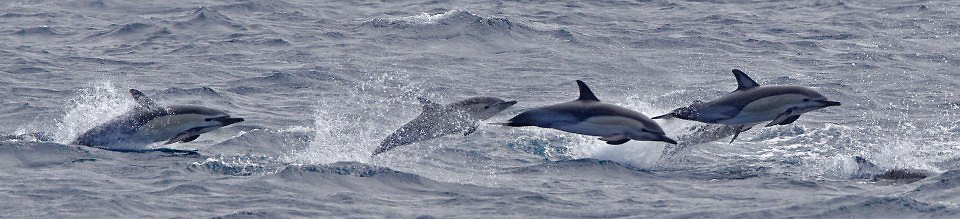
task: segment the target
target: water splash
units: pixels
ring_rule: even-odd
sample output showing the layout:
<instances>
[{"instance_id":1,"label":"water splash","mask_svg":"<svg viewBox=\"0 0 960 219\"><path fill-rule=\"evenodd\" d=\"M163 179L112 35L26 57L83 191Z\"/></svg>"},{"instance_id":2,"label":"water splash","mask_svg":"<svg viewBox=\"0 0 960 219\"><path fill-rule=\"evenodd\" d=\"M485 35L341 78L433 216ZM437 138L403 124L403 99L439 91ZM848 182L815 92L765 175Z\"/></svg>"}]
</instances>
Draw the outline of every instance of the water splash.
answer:
<instances>
[{"instance_id":1,"label":"water splash","mask_svg":"<svg viewBox=\"0 0 960 219\"><path fill-rule=\"evenodd\" d=\"M416 101L409 101L420 95L423 91L417 83L411 83L407 74L399 72L371 75L354 85L354 89L341 94L336 94L337 98L324 98L337 101L319 103L315 116L314 130L316 134L309 147L304 150L295 152L289 156L285 156L285 161L293 163L326 164L344 161L368 162L373 151L384 137L396 128L394 124L399 124L419 112L419 107L402 107Z\"/></svg>"},{"instance_id":2,"label":"water splash","mask_svg":"<svg viewBox=\"0 0 960 219\"><path fill-rule=\"evenodd\" d=\"M126 90L121 89L115 84L109 81L92 82L89 88L80 89L76 98L70 100L65 114L56 126L56 130L52 130L54 142L64 144L68 144L75 139L79 135L88 130L98 125L120 116L133 106L133 101L129 94Z\"/></svg>"},{"instance_id":3,"label":"water splash","mask_svg":"<svg viewBox=\"0 0 960 219\"><path fill-rule=\"evenodd\" d=\"M188 169L195 171L204 171L219 174L240 176L261 175L275 173L284 168L284 164L275 160L274 158L263 156L258 156L246 154L239 154L234 156L227 156L219 155L215 157L209 157L205 160L192 163Z\"/></svg>"},{"instance_id":4,"label":"water splash","mask_svg":"<svg viewBox=\"0 0 960 219\"><path fill-rule=\"evenodd\" d=\"M457 16L474 17L478 18L480 17L469 12L454 9L443 13L431 15L425 12L421 14L413 16L404 17L396 18L378 18L374 20L374 22L379 21L379 22L394 23L426 24L436 24L440 21L447 18Z\"/></svg>"}]
</instances>

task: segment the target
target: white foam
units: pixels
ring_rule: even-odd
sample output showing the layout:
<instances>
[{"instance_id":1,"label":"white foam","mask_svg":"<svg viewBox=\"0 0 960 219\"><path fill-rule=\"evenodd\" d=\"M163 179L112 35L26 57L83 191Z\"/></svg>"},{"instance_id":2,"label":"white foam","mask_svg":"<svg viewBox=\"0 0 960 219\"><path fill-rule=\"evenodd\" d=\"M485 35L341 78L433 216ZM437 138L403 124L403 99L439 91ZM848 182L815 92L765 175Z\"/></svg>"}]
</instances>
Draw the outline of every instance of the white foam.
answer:
<instances>
[{"instance_id":1,"label":"white foam","mask_svg":"<svg viewBox=\"0 0 960 219\"><path fill-rule=\"evenodd\" d=\"M120 89L116 85L109 81L99 81L91 84L92 87L81 89L78 93L77 97L69 101L66 108L66 112L52 133L55 142L63 144L68 144L81 134L86 131L98 125L120 116L133 106L133 101L129 94L126 90Z\"/></svg>"},{"instance_id":2,"label":"white foam","mask_svg":"<svg viewBox=\"0 0 960 219\"><path fill-rule=\"evenodd\" d=\"M431 15L427 13L423 13L418 15L405 17L395 18L388 18L387 21L398 21L417 24L437 24L441 20L450 17L454 16L460 13L466 13L472 15L471 13L455 9L439 14Z\"/></svg>"},{"instance_id":3,"label":"white foam","mask_svg":"<svg viewBox=\"0 0 960 219\"><path fill-rule=\"evenodd\" d=\"M335 98L339 102L330 102L318 103L313 130L316 134L309 147L301 151L294 152L281 158L286 162L312 164L326 164L344 161L369 162L373 150L379 146L380 140L396 128L395 124L386 125L385 122L392 122L393 118L388 118L388 112L398 108L375 108L369 106L388 106L401 99L396 97L391 98L380 95L416 95L419 89L416 85L410 87L406 74L397 73L372 76L355 87L358 91L348 92L341 97ZM408 110L412 113L418 113L419 107L399 110ZM396 81L405 81L400 84Z\"/></svg>"}]
</instances>

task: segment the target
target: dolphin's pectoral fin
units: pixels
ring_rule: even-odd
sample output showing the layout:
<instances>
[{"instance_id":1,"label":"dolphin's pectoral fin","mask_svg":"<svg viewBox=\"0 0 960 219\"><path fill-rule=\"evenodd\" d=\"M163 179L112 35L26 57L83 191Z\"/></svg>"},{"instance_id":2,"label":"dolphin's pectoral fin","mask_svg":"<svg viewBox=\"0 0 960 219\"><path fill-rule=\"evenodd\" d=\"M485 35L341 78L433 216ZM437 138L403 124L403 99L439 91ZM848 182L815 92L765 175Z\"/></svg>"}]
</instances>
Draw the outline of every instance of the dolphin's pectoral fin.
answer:
<instances>
[{"instance_id":1,"label":"dolphin's pectoral fin","mask_svg":"<svg viewBox=\"0 0 960 219\"><path fill-rule=\"evenodd\" d=\"M777 116L774 120L764 126L767 127L771 127L769 126L788 124L793 122L794 121L800 117L797 114L795 118L792 114L795 108L790 108L785 111Z\"/></svg>"},{"instance_id":2,"label":"dolphin's pectoral fin","mask_svg":"<svg viewBox=\"0 0 960 219\"><path fill-rule=\"evenodd\" d=\"M782 122L777 125L785 125L790 124L796 121L800 116L801 115L794 115L789 117Z\"/></svg>"},{"instance_id":3,"label":"dolphin's pectoral fin","mask_svg":"<svg viewBox=\"0 0 960 219\"><path fill-rule=\"evenodd\" d=\"M625 135L621 134L615 134L617 135L606 136L599 138L599 140L606 141L618 141L624 139L628 139Z\"/></svg>"},{"instance_id":4,"label":"dolphin's pectoral fin","mask_svg":"<svg viewBox=\"0 0 960 219\"><path fill-rule=\"evenodd\" d=\"M200 135L198 134L192 134L195 132L188 132L190 131L181 133L165 142L164 145L173 143L182 142L187 142L195 140Z\"/></svg>"},{"instance_id":5,"label":"dolphin's pectoral fin","mask_svg":"<svg viewBox=\"0 0 960 219\"><path fill-rule=\"evenodd\" d=\"M472 126L466 129L464 133L463 132L464 136L465 136L469 135L475 132L478 128L479 127L475 125L473 126Z\"/></svg>"},{"instance_id":6,"label":"dolphin's pectoral fin","mask_svg":"<svg viewBox=\"0 0 960 219\"><path fill-rule=\"evenodd\" d=\"M182 143L190 142L198 138L200 136L198 135L195 135L188 137L180 141Z\"/></svg>"},{"instance_id":7,"label":"dolphin's pectoral fin","mask_svg":"<svg viewBox=\"0 0 960 219\"><path fill-rule=\"evenodd\" d=\"M623 140L613 141L608 141L605 143L612 145L620 145L625 143L631 140L629 139L621 139Z\"/></svg>"},{"instance_id":8,"label":"dolphin's pectoral fin","mask_svg":"<svg viewBox=\"0 0 960 219\"><path fill-rule=\"evenodd\" d=\"M598 139L604 141L606 141L608 145L609 144L614 145L619 145L628 142L630 139L625 136L626 135L620 134L616 134L618 135L605 136Z\"/></svg>"},{"instance_id":9,"label":"dolphin's pectoral fin","mask_svg":"<svg viewBox=\"0 0 960 219\"><path fill-rule=\"evenodd\" d=\"M729 143L732 143L739 135L742 132L750 130L752 127L753 126L742 125L738 125L740 126L735 126L735 133Z\"/></svg>"},{"instance_id":10,"label":"dolphin's pectoral fin","mask_svg":"<svg viewBox=\"0 0 960 219\"><path fill-rule=\"evenodd\" d=\"M196 150L186 150L167 148L156 148L158 149L148 150L150 151L154 151L168 153L175 155L181 155L192 156L199 155L199 152Z\"/></svg>"}]
</instances>

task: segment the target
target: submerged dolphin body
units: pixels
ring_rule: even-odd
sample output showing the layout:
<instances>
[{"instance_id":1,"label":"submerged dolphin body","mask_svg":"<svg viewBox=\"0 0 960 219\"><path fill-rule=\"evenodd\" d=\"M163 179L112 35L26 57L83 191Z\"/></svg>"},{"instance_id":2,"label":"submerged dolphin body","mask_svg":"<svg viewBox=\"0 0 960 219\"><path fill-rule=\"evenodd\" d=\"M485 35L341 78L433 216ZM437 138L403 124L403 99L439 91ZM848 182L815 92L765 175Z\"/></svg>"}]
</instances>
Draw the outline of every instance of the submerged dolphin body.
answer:
<instances>
[{"instance_id":1,"label":"submerged dolphin body","mask_svg":"<svg viewBox=\"0 0 960 219\"><path fill-rule=\"evenodd\" d=\"M197 139L200 135L228 125L244 121L244 119L231 117L224 111L201 106L183 105L160 106L137 90L131 88L129 91L137 103L135 108L123 115L91 129L85 132L71 143L76 144L110 149L115 148L127 149L133 145L145 145L163 141L167 144L182 142L189 142Z\"/></svg>"},{"instance_id":2,"label":"submerged dolphin body","mask_svg":"<svg viewBox=\"0 0 960 219\"><path fill-rule=\"evenodd\" d=\"M583 81L577 80L580 93L580 97L576 100L548 106L536 108L526 111L512 118L504 125L516 127L531 126L555 129L573 133L595 136L599 136L601 140L613 145L623 144L630 140L645 141L661 141L673 144L678 142L666 136L663 130L658 124L641 113L615 105L601 102Z\"/></svg>"},{"instance_id":3,"label":"submerged dolphin body","mask_svg":"<svg viewBox=\"0 0 960 219\"><path fill-rule=\"evenodd\" d=\"M840 102L831 101L818 92L808 88L799 86L761 86L742 71L736 69L732 71L738 82L738 88L734 91L715 100L706 103L698 102L686 107L678 108L667 114L655 117L652 119L671 118L677 118L702 122L729 125L737 128L731 142L742 132L748 130L754 125L767 121L771 121L765 126L786 125L794 122L804 113L832 106L839 106Z\"/></svg>"},{"instance_id":4,"label":"submerged dolphin body","mask_svg":"<svg viewBox=\"0 0 960 219\"><path fill-rule=\"evenodd\" d=\"M856 165L852 177L855 178L861 178L870 179L873 181L890 181L906 183L912 183L924 179L933 174L932 172L918 169L909 169L897 168L887 169L881 168L861 156L854 156L853 159Z\"/></svg>"},{"instance_id":5,"label":"submerged dolphin body","mask_svg":"<svg viewBox=\"0 0 960 219\"><path fill-rule=\"evenodd\" d=\"M399 146L410 144L433 139L446 135L456 133L462 133L466 136L476 131L478 122L488 119L507 108L517 103L516 101L505 101L499 98L493 97L473 97L446 105L441 105L428 100L424 98L417 98L423 108L421 114L391 134L381 142L381 145L371 154L374 156Z\"/></svg>"}]
</instances>

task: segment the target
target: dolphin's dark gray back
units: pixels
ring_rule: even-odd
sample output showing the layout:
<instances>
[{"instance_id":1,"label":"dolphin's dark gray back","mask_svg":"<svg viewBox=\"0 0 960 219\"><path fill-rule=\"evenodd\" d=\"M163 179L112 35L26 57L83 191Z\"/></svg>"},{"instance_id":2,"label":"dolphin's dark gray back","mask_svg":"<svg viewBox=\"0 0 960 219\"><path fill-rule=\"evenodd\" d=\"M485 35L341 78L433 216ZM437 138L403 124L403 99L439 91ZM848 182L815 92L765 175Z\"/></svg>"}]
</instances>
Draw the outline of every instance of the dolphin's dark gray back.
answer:
<instances>
[{"instance_id":1,"label":"dolphin's dark gray back","mask_svg":"<svg viewBox=\"0 0 960 219\"><path fill-rule=\"evenodd\" d=\"M707 106L725 106L734 107L738 109L741 109L753 101L772 96L788 94L796 94L814 97L823 97L823 95L818 92L808 88L800 86L762 86L744 90L738 90L712 101L701 104Z\"/></svg>"},{"instance_id":2,"label":"dolphin's dark gray back","mask_svg":"<svg viewBox=\"0 0 960 219\"><path fill-rule=\"evenodd\" d=\"M526 126L555 127L566 123L571 124L582 122L592 117L605 116L616 116L629 118L639 121L651 130L663 132L657 123L642 114L638 112L618 106L597 101L586 101L576 100L559 104L533 109L522 113L509 120L508 126ZM552 118L552 120L546 120L537 118Z\"/></svg>"},{"instance_id":3,"label":"dolphin's dark gray back","mask_svg":"<svg viewBox=\"0 0 960 219\"><path fill-rule=\"evenodd\" d=\"M641 122L645 126L652 131L664 133L657 123L639 112L615 105L601 102L587 85L583 81L577 80L579 92L579 96L576 100L534 109L526 111L512 118L504 125L517 127L522 126L555 127L566 124L573 124L582 122L592 117L605 116L616 116L630 118ZM540 119L542 118L551 118L549 119Z\"/></svg>"}]
</instances>

